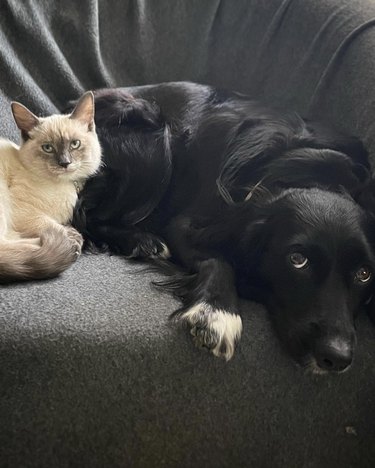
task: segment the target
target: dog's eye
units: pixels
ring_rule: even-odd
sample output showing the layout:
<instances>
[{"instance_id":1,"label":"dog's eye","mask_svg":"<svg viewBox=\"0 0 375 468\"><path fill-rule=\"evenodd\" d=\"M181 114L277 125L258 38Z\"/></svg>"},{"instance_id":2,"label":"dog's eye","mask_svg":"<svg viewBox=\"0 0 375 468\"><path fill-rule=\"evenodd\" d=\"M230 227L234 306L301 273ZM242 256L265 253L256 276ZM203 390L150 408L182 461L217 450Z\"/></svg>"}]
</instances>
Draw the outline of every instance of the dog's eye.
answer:
<instances>
[{"instance_id":1,"label":"dog's eye","mask_svg":"<svg viewBox=\"0 0 375 468\"><path fill-rule=\"evenodd\" d=\"M43 151L50 154L51 153L55 150L54 149L52 145L47 143L48 144L43 144L41 147Z\"/></svg>"},{"instance_id":2,"label":"dog's eye","mask_svg":"<svg viewBox=\"0 0 375 468\"><path fill-rule=\"evenodd\" d=\"M366 283L371 279L372 275L369 267L365 266L363 266L356 272L355 276L355 280L362 283Z\"/></svg>"},{"instance_id":3,"label":"dog's eye","mask_svg":"<svg viewBox=\"0 0 375 468\"><path fill-rule=\"evenodd\" d=\"M299 269L303 268L307 265L309 261L307 257L306 257L302 254L298 252L294 253L292 253L289 258L291 263L292 263L293 267Z\"/></svg>"},{"instance_id":4,"label":"dog's eye","mask_svg":"<svg viewBox=\"0 0 375 468\"><path fill-rule=\"evenodd\" d=\"M78 140L72 140L70 145L71 149L78 149L80 147L81 143L81 141L77 139Z\"/></svg>"}]
</instances>

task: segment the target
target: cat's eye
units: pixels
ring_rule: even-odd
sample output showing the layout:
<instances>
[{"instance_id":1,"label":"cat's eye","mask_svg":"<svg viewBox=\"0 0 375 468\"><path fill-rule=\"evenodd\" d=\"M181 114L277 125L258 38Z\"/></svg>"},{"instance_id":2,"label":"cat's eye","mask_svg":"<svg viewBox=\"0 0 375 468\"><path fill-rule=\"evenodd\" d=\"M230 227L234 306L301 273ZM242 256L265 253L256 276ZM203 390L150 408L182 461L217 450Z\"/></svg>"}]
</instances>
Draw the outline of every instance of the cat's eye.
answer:
<instances>
[{"instance_id":1,"label":"cat's eye","mask_svg":"<svg viewBox=\"0 0 375 468\"><path fill-rule=\"evenodd\" d=\"M355 274L355 279L356 281L361 283L365 283L369 282L372 276L372 274L370 268L366 266L362 266Z\"/></svg>"},{"instance_id":2,"label":"cat's eye","mask_svg":"<svg viewBox=\"0 0 375 468\"><path fill-rule=\"evenodd\" d=\"M50 144L46 143L48 144L43 144L41 147L44 152L49 153L49 154L54 152L54 147Z\"/></svg>"},{"instance_id":3,"label":"cat's eye","mask_svg":"<svg viewBox=\"0 0 375 468\"><path fill-rule=\"evenodd\" d=\"M308 258L301 253L299 252L294 252L296 253L292 253L289 257L289 259L293 267L297 269L301 269L307 266L309 262Z\"/></svg>"},{"instance_id":4,"label":"cat's eye","mask_svg":"<svg viewBox=\"0 0 375 468\"><path fill-rule=\"evenodd\" d=\"M81 141L77 139L78 140L72 140L70 145L71 149L78 149L80 147L81 143Z\"/></svg>"}]
</instances>

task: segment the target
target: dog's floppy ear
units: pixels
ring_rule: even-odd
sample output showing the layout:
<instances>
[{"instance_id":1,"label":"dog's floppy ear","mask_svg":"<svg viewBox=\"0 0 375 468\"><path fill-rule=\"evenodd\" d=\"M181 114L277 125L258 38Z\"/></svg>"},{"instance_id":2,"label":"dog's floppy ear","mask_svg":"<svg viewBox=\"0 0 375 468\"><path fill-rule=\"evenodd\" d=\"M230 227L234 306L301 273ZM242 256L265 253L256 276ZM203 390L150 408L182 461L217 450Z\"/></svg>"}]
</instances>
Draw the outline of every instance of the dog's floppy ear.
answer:
<instances>
[{"instance_id":1,"label":"dog's floppy ear","mask_svg":"<svg viewBox=\"0 0 375 468\"><path fill-rule=\"evenodd\" d=\"M242 189L259 181L264 177L264 168L266 168L269 162L278 157L288 148L288 142L292 140L294 135L293 129L303 125L302 121L296 117L296 122L263 121L259 119L247 119L243 121L235 128L229 138L229 142L226 151L228 155L217 180L217 184L219 191L227 202L241 201L243 193Z\"/></svg>"},{"instance_id":2,"label":"dog's floppy ear","mask_svg":"<svg viewBox=\"0 0 375 468\"><path fill-rule=\"evenodd\" d=\"M262 216L256 219L247 222L244 226L243 234L239 242L239 249L243 255L248 259L251 257L258 255L267 242L267 233L269 230L269 222L268 218Z\"/></svg>"},{"instance_id":3,"label":"dog's floppy ear","mask_svg":"<svg viewBox=\"0 0 375 468\"><path fill-rule=\"evenodd\" d=\"M282 188L295 187L308 188L312 186L319 186L333 190L337 190L343 187L351 193L367 180L369 176L368 169L367 153L360 140L331 132L323 126L318 128L306 126L304 121L296 115L291 115L283 120L279 119L247 119L235 128L229 140L227 151L228 157L223 165L217 181L218 190L224 199L229 203L243 200L245 188L259 181L265 187L277 186Z\"/></svg>"},{"instance_id":4,"label":"dog's floppy ear","mask_svg":"<svg viewBox=\"0 0 375 468\"><path fill-rule=\"evenodd\" d=\"M239 257L238 261L245 262L250 268L254 269L254 265L259 263L259 259L270 240L273 234L275 227L275 216L272 207L272 198L267 201L263 198L259 205L257 201L255 203L250 200L244 203L237 208L237 224L232 240L235 252Z\"/></svg>"},{"instance_id":5,"label":"dog's floppy ear","mask_svg":"<svg viewBox=\"0 0 375 468\"><path fill-rule=\"evenodd\" d=\"M366 167L368 169L370 169L370 165L368 159L368 152L360 139L354 136L348 136L336 130L333 131L331 127L325 123L306 120L306 127L310 136L303 138L304 143L313 148L321 149L325 149L329 148L347 155L354 162Z\"/></svg>"},{"instance_id":6,"label":"dog's floppy ear","mask_svg":"<svg viewBox=\"0 0 375 468\"><path fill-rule=\"evenodd\" d=\"M267 237L265 231L269 231L268 216L263 206L258 206L248 201L244 203L223 206L220 216L200 218L193 217L191 221L190 241L200 247L209 248L223 252L224 250L232 257L238 256L241 260L245 258L249 258L259 252Z\"/></svg>"},{"instance_id":7,"label":"dog's floppy ear","mask_svg":"<svg viewBox=\"0 0 375 468\"><path fill-rule=\"evenodd\" d=\"M243 235L237 241L237 245L234 244L235 250L235 254L236 268L239 273L237 276L237 288L241 297L256 300L263 301L264 285L260 278L259 269L261 268L263 255L269 244L273 230L273 223L271 218L261 215L253 220L248 222L244 227Z\"/></svg>"},{"instance_id":8,"label":"dog's floppy ear","mask_svg":"<svg viewBox=\"0 0 375 468\"><path fill-rule=\"evenodd\" d=\"M370 174L366 167L361 164L353 162L347 155L338 151L329 149L319 149L307 147L302 147L289 150L285 152L277 158L269 162L262 182L267 186L277 185L284 187L295 187L306 188L319 186L332 190L344 189L353 194L368 181Z\"/></svg>"}]
</instances>

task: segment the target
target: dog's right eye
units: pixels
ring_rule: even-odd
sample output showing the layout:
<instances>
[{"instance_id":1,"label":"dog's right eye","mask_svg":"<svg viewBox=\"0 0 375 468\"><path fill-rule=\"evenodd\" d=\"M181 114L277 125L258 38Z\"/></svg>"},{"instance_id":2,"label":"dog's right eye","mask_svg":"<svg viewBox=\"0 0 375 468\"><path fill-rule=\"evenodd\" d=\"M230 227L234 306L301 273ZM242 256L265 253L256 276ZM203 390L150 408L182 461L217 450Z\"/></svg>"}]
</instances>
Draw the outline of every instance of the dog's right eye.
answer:
<instances>
[{"instance_id":1,"label":"dog's right eye","mask_svg":"<svg viewBox=\"0 0 375 468\"><path fill-rule=\"evenodd\" d=\"M355 280L361 283L366 283L370 280L372 275L371 274L370 268L366 266L363 266L356 272L355 276Z\"/></svg>"},{"instance_id":2,"label":"dog's right eye","mask_svg":"<svg viewBox=\"0 0 375 468\"><path fill-rule=\"evenodd\" d=\"M307 266L309 262L309 261L307 257L305 257L302 253L296 252L294 253L292 253L289 258L291 263L292 263L293 267L297 269L301 269Z\"/></svg>"}]
</instances>

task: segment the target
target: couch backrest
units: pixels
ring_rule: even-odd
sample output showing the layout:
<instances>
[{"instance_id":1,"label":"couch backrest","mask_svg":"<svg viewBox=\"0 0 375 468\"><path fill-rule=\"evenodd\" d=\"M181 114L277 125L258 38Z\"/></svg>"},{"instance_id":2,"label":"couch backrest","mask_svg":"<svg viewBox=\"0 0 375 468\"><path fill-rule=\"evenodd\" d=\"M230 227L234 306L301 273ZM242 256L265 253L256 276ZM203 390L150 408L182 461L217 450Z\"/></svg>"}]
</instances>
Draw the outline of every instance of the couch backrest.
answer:
<instances>
[{"instance_id":1,"label":"couch backrest","mask_svg":"<svg viewBox=\"0 0 375 468\"><path fill-rule=\"evenodd\" d=\"M0 20L0 90L0 104L2 109L1 134L18 134L13 126L4 127L5 121L11 122L7 99L17 99L29 105L36 112L50 112L63 107L65 102L87 89L108 86L121 86L180 80L199 81L244 92L273 104L287 105L306 115L314 115L332 122L340 128L363 138L371 151L375 152L375 3L370 0L207 0L126 0L119 2L88 0L41 1L28 3L15 0L2 1Z\"/></svg>"}]
</instances>

